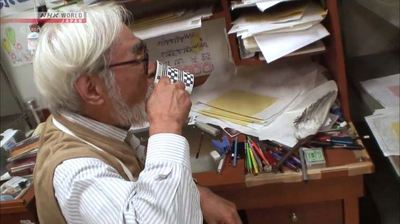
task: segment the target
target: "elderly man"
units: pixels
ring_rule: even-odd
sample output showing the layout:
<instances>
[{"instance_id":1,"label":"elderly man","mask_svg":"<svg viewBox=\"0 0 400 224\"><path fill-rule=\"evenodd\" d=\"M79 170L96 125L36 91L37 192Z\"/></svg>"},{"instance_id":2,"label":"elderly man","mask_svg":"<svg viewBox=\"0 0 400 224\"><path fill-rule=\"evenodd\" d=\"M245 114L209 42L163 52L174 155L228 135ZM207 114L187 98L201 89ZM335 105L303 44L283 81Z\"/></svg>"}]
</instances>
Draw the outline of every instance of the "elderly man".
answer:
<instances>
[{"instance_id":1,"label":"elderly man","mask_svg":"<svg viewBox=\"0 0 400 224\"><path fill-rule=\"evenodd\" d=\"M155 68L153 63L148 63L148 57L144 43L133 35L124 22L128 17L126 11L120 6L109 4L93 6L85 10L88 22L81 24L48 24L43 27L34 62L35 83L53 114L47 121L41 137L41 144L34 173L35 194L40 223L202 223L204 218L208 223L241 223L234 204L217 196L207 189L196 185L192 178L189 156L189 147L186 139L181 134L191 106L190 98L182 83L171 84L168 80L162 79L152 92L153 75ZM138 125L147 120L150 124L148 146L141 146L138 139L127 131L131 125Z\"/></svg>"}]
</instances>

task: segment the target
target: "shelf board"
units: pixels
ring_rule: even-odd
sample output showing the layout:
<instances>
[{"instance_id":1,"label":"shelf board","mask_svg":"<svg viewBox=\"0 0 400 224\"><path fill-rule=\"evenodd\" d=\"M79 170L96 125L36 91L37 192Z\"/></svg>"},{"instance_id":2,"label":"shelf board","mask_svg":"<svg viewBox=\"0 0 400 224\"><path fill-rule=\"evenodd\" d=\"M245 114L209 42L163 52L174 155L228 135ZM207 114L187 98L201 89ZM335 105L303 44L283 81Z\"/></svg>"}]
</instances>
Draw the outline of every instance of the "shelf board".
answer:
<instances>
[{"instance_id":1,"label":"shelf board","mask_svg":"<svg viewBox=\"0 0 400 224\"><path fill-rule=\"evenodd\" d=\"M236 61L235 62L236 65L255 65L267 63L265 60L261 60L257 57L259 56L253 56L255 57L244 59L240 59ZM295 58L310 57L323 54L327 51L325 50L321 51L320 51L308 53L293 55L289 55L276 60L277 61L281 61ZM273 61L272 63L274 63Z\"/></svg>"}]
</instances>

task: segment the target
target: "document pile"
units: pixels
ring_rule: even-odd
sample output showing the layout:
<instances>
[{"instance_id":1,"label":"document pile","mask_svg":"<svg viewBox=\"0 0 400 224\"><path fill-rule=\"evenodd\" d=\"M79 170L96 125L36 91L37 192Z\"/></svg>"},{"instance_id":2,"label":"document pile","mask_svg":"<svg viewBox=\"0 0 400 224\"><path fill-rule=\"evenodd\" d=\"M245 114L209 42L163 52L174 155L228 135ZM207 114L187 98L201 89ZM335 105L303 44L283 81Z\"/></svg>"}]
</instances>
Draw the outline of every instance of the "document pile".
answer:
<instances>
[{"instance_id":1,"label":"document pile","mask_svg":"<svg viewBox=\"0 0 400 224\"><path fill-rule=\"evenodd\" d=\"M400 135L400 115L399 111L400 97L400 74L396 74L375 79L371 79L360 83L363 89L381 104L385 108L376 110L372 115L364 117L366 120L374 136L385 156L400 155L399 147Z\"/></svg>"},{"instance_id":2,"label":"document pile","mask_svg":"<svg viewBox=\"0 0 400 224\"><path fill-rule=\"evenodd\" d=\"M231 5L231 9L234 10L240 8L244 8L256 6L262 12L269 8L278 4L282 2L295 1L297 0L243 0L241 1L232 1Z\"/></svg>"},{"instance_id":3,"label":"document pile","mask_svg":"<svg viewBox=\"0 0 400 224\"><path fill-rule=\"evenodd\" d=\"M388 108L376 110L373 115L367 116L365 118L371 130L383 153L386 156L400 155L399 147L400 135L400 115L398 107L391 107L393 108Z\"/></svg>"},{"instance_id":4,"label":"document pile","mask_svg":"<svg viewBox=\"0 0 400 224\"><path fill-rule=\"evenodd\" d=\"M191 114L197 121L216 125L222 128L229 128L234 129L242 133L257 137L261 140L272 140L292 147L297 141L295 134L294 120L301 115L305 108L318 100L322 96L331 91L338 91L335 82L326 80L321 73L322 69L318 66L309 62L293 63L286 62L267 67L263 65L259 67L247 68L240 68L236 76L225 75L211 76L207 82L193 93L193 104Z\"/></svg>"},{"instance_id":5,"label":"document pile","mask_svg":"<svg viewBox=\"0 0 400 224\"><path fill-rule=\"evenodd\" d=\"M212 16L212 11L211 7L207 8L203 8L193 11L186 10L174 12L167 13L159 15L136 21L132 24L131 28L136 36L143 40L168 34L183 31L189 30L201 27L202 23L202 19Z\"/></svg>"},{"instance_id":6,"label":"document pile","mask_svg":"<svg viewBox=\"0 0 400 224\"><path fill-rule=\"evenodd\" d=\"M320 52L325 50L325 46L319 40L329 35L329 33L324 26L319 23L327 16L327 11L317 4L312 2L294 1L284 1L258 1L254 4L258 6L263 3L268 4L286 2L276 6L262 13L246 12L241 13L237 19L233 21L233 25L228 34L236 33L240 47L241 55L242 58L247 58L254 57L257 53L261 59L265 59L269 63L279 58L293 54ZM250 5L242 3L242 7Z\"/></svg>"}]
</instances>

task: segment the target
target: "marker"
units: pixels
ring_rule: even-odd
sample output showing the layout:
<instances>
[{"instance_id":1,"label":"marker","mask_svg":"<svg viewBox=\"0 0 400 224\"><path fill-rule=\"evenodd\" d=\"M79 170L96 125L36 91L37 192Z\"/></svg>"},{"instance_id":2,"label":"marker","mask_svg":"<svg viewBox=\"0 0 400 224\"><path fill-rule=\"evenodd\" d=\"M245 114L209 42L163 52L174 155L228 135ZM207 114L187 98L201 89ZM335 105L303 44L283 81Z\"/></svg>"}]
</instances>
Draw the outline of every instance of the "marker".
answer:
<instances>
[{"instance_id":1,"label":"marker","mask_svg":"<svg viewBox=\"0 0 400 224\"><path fill-rule=\"evenodd\" d=\"M234 146L234 152L233 163L233 167L236 167L237 163L237 148L238 138L236 135Z\"/></svg>"},{"instance_id":2,"label":"marker","mask_svg":"<svg viewBox=\"0 0 400 224\"><path fill-rule=\"evenodd\" d=\"M255 159L251 149L250 146L248 148L251 159L252 165L254 169L254 174L257 175L259 171L258 168L257 163Z\"/></svg>"},{"instance_id":3,"label":"marker","mask_svg":"<svg viewBox=\"0 0 400 224\"><path fill-rule=\"evenodd\" d=\"M248 172L248 173L252 173L252 167L251 158L249 150L248 144L249 143L245 142L246 158L247 163L248 167L247 166Z\"/></svg>"},{"instance_id":4,"label":"marker","mask_svg":"<svg viewBox=\"0 0 400 224\"><path fill-rule=\"evenodd\" d=\"M265 157L262 152L258 145L253 141L250 140L250 142L252 146L252 147L262 161L263 161L264 165L268 165L266 166L270 165Z\"/></svg>"}]
</instances>

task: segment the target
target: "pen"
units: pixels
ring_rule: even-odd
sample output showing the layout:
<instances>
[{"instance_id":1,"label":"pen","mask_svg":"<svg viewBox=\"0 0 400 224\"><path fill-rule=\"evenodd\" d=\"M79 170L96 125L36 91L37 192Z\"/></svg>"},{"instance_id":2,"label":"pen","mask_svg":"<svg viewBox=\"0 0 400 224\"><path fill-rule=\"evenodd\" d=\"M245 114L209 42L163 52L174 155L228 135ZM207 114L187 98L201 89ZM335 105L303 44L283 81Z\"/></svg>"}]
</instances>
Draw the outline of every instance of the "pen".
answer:
<instances>
[{"instance_id":1,"label":"pen","mask_svg":"<svg viewBox=\"0 0 400 224\"><path fill-rule=\"evenodd\" d=\"M245 144L245 147L246 157L248 173L252 173L252 168L251 159L249 151L248 144L247 142L243 143Z\"/></svg>"},{"instance_id":2,"label":"pen","mask_svg":"<svg viewBox=\"0 0 400 224\"><path fill-rule=\"evenodd\" d=\"M284 165L290 169L294 171L298 172L299 168L294 165L294 164L287 160L285 160ZM275 152L271 152L272 155L276 160L281 161L283 160L283 157L279 155L279 154Z\"/></svg>"},{"instance_id":3,"label":"pen","mask_svg":"<svg viewBox=\"0 0 400 224\"><path fill-rule=\"evenodd\" d=\"M236 167L237 163L237 148L238 138L237 136L235 137L234 150L233 165L233 167Z\"/></svg>"},{"instance_id":4,"label":"pen","mask_svg":"<svg viewBox=\"0 0 400 224\"><path fill-rule=\"evenodd\" d=\"M354 140L350 137L349 136L343 137L337 137L333 136L327 141L331 141L334 144L338 144L349 145L354 144Z\"/></svg>"},{"instance_id":5,"label":"pen","mask_svg":"<svg viewBox=\"0 0 400 224\"><path fill-rule=\"evenodd\" d=\"M268 161L269 163L272 167L276 165L276 162L275 161L270 154L269 150L268 152L267 150L264 154L264 155Z\"/></svg>"},{"instance_id":6,"label":"pen","mask_svg":"<svg viewBox=\"0 0 400 224\"><path fill-rule=\"evenodd\" d=\"M198 148L196 155L196 159L198 159L200 153L203 140L204 136L204 134L202 131L200 136Z\"/></svg>"},{"instance_id":7,"label":"pen","mask_svg":"<svg viewBox=\"0 0 400 224\"><path fill-rule=\"evenodd\" d=\"M262 161L263 161L264 165L270 165L265 157L262 152L258 145L253 141L250 140L252 147L254 150L258 155Z\"/></svg>"},{"instance_id":8,"label":"pen","mask_svg":"<svg viewBox=\"0 0 400 224\"><path fill-rule=\"evenodd\" d=\"M248 143L248 148L251 159L252 165L254 169L254 174L257 175L258 173L258 167L253 154L251 149Z\"/></svg>"},{"instance_id":9,"label":"pen","mask_svg":"<svg viewBox=\"0 0 400 224\"><path fill-rule=\"evenodd\" d=\"M345 149L356 150L360 150L364 149L363 146L359 145L334 145L326 149Z\"/></svg>"},{"instance_id":10,"label":"pen","mask_svg":"<svg viewBox=\"0 0 400 224\"><path fill-rule=\"evenodd\" d=\"M260 158L259 157L253 148L251 148L252 152L252 153L257 164L257 169L258 167L259 172L262 172L264 167L263 166L263 165Z\"/></svg>"},{"instance_id":11,"label":"pen","mask_svg":"<svg viewBox=\"0 0 400 224\"><path fill-rule=\"evenodd\" d=\"M289 151L285 154L283 158L279 161L276 167L276 169L280 169L284 162L294 153L304 144L311 140L314 136L315 135L310 135L305 138L298 141L296 145Z\"/></svg>"}]
</instances>

